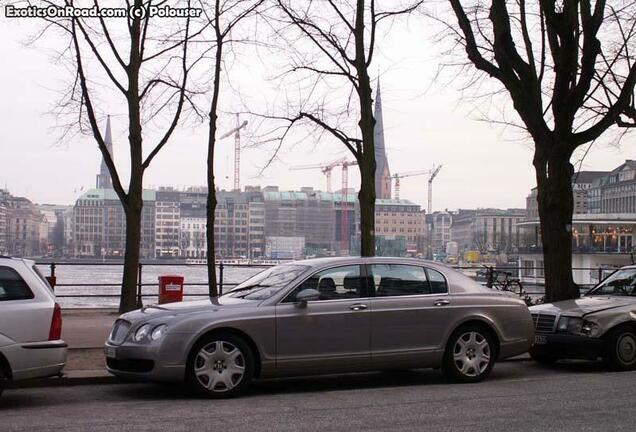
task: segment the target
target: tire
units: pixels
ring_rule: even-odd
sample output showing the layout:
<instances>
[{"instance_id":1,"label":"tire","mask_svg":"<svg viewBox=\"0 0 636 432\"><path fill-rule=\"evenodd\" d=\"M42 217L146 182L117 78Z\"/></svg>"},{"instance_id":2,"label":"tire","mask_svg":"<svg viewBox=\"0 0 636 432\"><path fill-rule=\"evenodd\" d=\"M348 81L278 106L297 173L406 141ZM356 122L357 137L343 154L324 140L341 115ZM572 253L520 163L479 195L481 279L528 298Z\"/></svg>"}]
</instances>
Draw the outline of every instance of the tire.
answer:
<instances>
[{"instance_id":1,"label":"tire","mask_svg":"<svg viewBox=\"0 0 636 432\"><path fill-rule=\"evenodd\" d=\"M2 395L3 391L5 388L7 383L7 379L5 376L5 374L1 366L0 367L0 398Z\"/></svg>"},{"instance_id":2,"label":"tire","mask_svg":"<svg viewBox=\"0 0 636 432\"><path fill-rule=\"evenodd\" d=\"M542 365L551 365L557 362L558 358L549 355L541 354L537 354L530 351L529 353L531 358L536 362Z\"/></svg>"},{"instance_id":3,"label":"tire","mask_svg":"<svg viewBox=\"0 0 636 432\"><path fill-rule=\"evenodd\" d=\"M603 361L608 368L613 371L628 371L636 369L636 331L630 327L624 326L612 330L606 335L603 354Z\"/></svg>"},{"instance_id":4,"label":"tire","mask_svg":"<svg viewBox=\"0 0 636 432\"><path fill-rule=\"evenodd\" d=\"M204 338L197 342L191 351L186 370L186 376L188 383L194 392L200 396L208 398L229 398L239 395L248 388L253 378L255 366L254 355L246 342L238 336L228 333L218 333Z\"/></svg>"},{"instance_id":5,"label":"tire","mask_svg":"<svg viewBox=\"0 0 636 432\"><path fill-rule=\"evenodd\" d=\"M481 381L487 377L493 368L496 358L496 345L490 333L481 326L475 325L465 325L457 329L450 337L445 351L443 365L443 371L452 381L466 383L472 383Z\"/></svg>"}]
</instances>

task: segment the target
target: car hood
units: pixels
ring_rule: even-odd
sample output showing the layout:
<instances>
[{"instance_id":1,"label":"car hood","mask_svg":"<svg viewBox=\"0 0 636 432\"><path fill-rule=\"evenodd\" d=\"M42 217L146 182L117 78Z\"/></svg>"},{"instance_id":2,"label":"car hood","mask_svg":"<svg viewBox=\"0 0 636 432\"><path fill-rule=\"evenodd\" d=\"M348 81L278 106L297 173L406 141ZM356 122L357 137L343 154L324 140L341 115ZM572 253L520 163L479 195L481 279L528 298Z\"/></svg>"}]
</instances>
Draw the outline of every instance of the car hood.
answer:
<instances>
[{"instance_id":1,"label":"car hood","mask_svg":"<svg viewBox=\"0 0 636 432\"><path fill-rule=\"evenodd\" d=\"M602 296L586 296L581 298L573 300L569 300L533 306L529 308L532 313L541 313L562 314L570 316L582 316L611 309L632 305L636 305L636 297Z\"/></svg>"},{"instance_id":2,"label":"car hood","mask_svg":"<svg viewBox=\"0 0 636 432\"><path fill-rule=\"evenodd\" d=\"M216 298L192 301L186 301L157 305L150 305L138 310L127 313L121 316L121 318L133 322L158 318L162 318L170 316L177 316L185 314L191 314L203 312L217 311L240 308L254 307L258 305L259 301L247 300L238 298L226 297Z\"/></svg>"}]
</instances>

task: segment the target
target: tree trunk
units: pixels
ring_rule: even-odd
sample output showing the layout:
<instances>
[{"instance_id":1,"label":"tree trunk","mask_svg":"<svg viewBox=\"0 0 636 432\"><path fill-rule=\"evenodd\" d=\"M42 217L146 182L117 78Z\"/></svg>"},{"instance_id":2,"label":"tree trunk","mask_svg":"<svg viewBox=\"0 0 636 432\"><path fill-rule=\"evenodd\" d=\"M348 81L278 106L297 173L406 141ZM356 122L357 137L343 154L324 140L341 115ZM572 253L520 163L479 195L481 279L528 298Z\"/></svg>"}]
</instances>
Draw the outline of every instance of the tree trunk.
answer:
<instances>
[{"instance_id":1,"label":"tree trunk","mask_svg":"<svg viewBox=\"0 0 636 432\"><path fill-rule=\"evenodd\" d=\"M573 200L572 179L574 172L574 168L570 161L571 154L567 152L552 151L550 155L544 157L537 149L534 162L538 188L538 208L541 226L541 235L543 246L545 285L545 302L551 302L575 298L580 296L578 286L573 282L572 269L572 228Z\"/></svg>"},{"instance_id":2,"label":"tree trunk","mask_svg":"<svg viewBox=\"0 0 636 432\"><path fill-rule=\"evenodd\" d=\"M361 256L366 257L370 257L375 256L375 198L375 158L367 158L360 162L359 161L361 177L361 187L358 196L360 208Z\"/></svg>"},{"instance_id":3,"label":"tree trunk","mask_svg":"<svg viewBox=\"0 0 636 432\"><path fill-rule=\"evenodd\" d=\"M223 46L224 42L220 27L220 21L221 7L220 0L215 0L215 6L214 25L216 41L216 48L214 68L213 91L209 115L209 120L207 164L207 185L208 189L207 204L207 218L206 229L207 251L207 265L209 294L210 298L219 296L217 285L215 257L214 233L215 215L215 211L217 203L214 173L214 161L218 115L217 114L220 92L220 78L222 66Z\"/></svg>"},{"instance_id":4,"label":"tree trunk","mask_svg":"<svg viewBox=\"0 0 636 432\"><path fill-rule=\"evenodd\" d=\"M141 227L143 200L140 191L137 195L129 194L129 204L125 207L126 225L126 239L124 268L120 301L119 312L124 313L133 310L137 308L137 286L138 268L140 260L141 231Z\"/></svg>"}]
</instances>

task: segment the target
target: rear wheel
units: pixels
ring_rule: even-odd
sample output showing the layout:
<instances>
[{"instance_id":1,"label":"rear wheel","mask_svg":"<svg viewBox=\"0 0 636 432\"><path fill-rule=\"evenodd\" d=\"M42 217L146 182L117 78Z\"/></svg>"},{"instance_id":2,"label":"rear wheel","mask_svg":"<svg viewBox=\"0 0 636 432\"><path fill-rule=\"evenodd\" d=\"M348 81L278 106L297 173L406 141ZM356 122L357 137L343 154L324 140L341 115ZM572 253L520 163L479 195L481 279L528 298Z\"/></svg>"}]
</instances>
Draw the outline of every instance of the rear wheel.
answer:
<instances>
[{"instance_id":1,"label":"rear wheel","mask_svg":"<svg viewBox=\"0 0 636 432\"><path fill-rule=\"evenodd\" d=\"M6 386L7 380L7 378L0 364L0 396L2 395L3 391Z\"/></svg>"},{"instance_id":2,"label":"rear wheel","mask_svg":"<svg viewBox=\"0 0 636 432\"><path fill-rule=\"evenodd\" d=\"M605 343L603 357L603 361L609 369L616 371L626 371L636 369L636 332L633 328L627 327L620 327L610 331L605 339Z\"/></svg>"},{"instance_id":3,"label":"rear wheel","mask_svg":"<svg viewBox=\"0 0 636 432\"><path fill-rule=\"evenodd\" d=\"M480 381L487 377L494 365L496 354L496 350L495 343L491 335L480 326L472 325L467 325L461 327L452 334L449 340L444 357L443 369L446 375L454 381L471 383Z\"/></svg>"},{"instance_id":4,"label":"rear wheel","mask_svg":"<svg viewBox=\"0 0 636 432\"><path fill-rule=\"evenodd\" d=\"M252 379L254 371L254 357L249 347L241 338L232 334L220 333L203 339L194 346L188 362L187 373L188 382L195 392L202 396L210 398L226 398L238 395L248 387Z\"/></svg>"}]
</instances>

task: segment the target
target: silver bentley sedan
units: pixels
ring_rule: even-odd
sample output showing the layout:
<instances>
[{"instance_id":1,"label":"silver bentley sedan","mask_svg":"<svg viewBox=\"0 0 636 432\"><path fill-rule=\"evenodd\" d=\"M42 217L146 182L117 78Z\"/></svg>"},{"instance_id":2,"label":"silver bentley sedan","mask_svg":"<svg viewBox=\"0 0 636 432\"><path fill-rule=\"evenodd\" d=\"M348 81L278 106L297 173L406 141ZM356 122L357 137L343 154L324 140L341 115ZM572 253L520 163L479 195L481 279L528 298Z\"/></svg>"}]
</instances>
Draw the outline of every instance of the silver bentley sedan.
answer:
<instances>
[{"instance_id":1,"label":"silver bentley sedan","mask_svg":"<svg viewBox=\"0 0 636 432\"><path fill-rule=\"evenodd\" d=\"M105 347L107 367L112 374L123 378L159 381L186 381L196 393L208 397L229 397L243 392L254 378L408 368L442 368L451 379L462 382L478 382L488 375L496 360L518 355L529 350L534 340L533 322L525 303L510 293L494 291L443 265L415 259L378 258L328 258L299 261L270 268L252 277L219 298L151 306L122 315L115 323Z\"/></svg>"}]
</instances>

